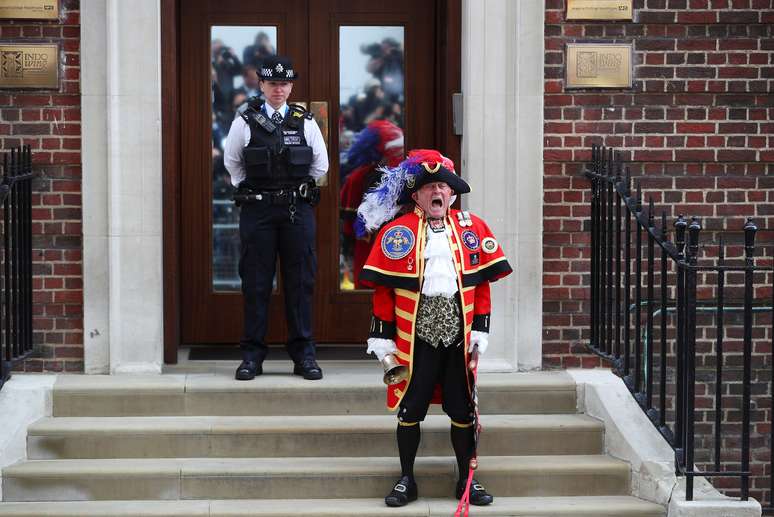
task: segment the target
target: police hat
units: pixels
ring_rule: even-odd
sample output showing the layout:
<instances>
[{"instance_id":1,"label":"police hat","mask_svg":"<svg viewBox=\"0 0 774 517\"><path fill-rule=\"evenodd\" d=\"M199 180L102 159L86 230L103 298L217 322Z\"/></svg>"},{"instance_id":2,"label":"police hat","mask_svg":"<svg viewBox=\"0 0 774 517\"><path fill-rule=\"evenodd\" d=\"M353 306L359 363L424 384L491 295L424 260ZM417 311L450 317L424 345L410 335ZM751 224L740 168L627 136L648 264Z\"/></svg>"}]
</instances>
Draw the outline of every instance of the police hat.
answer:
<instances>
[{"instance_id":1,"label":"police hat","mask_svg":"<svg viewBox=\"0 0 774 517\"><path fill-rule=\"evenodd\" d=\"M408 158L398 166L406 170L405 185L397 204L405 204L411 201L412 194L428 183L441 182L446 183L457 194L462 194L470 192L470 185L455 172L453 161L434 150L424 150L420 149L409 152Z\"/></svg>"},{"instance_id":2,"label":"police hat","mask_svg":"<svg viewBox=\"0 0 774 517\"><path fill-rule=\"evenodd\" d=\"M274 55L263 58L257 73L261 80L270 81L293 81L298 78L298 73L294 70L292 62L288 57Z\"/></svg>"}]
</instances>

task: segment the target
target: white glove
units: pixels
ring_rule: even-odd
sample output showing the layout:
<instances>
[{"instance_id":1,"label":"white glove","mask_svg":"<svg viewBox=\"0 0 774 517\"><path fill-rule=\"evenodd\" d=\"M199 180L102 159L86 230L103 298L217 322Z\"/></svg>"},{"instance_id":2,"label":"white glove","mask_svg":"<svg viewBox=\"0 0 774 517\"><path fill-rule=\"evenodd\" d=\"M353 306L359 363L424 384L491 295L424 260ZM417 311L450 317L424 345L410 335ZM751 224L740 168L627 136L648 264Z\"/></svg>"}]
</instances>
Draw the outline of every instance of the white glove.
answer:
<instances>
[{"instance_id":1,"label":"white glove","mask_svg":"<svg viewBox=\"0 0 774 517\"><path fill-rule=\"evenodd\" d=\"M475 346L478 350L479 354L483 355L488 347L488 332L484 332L472 330L470 340L470 345L471 351Z\"/></svg>"},{"instance_id":2,"label":"white glove","mask_svg":"<svg viewBox=\"0 0 774 517\"><path fill-rule=\"evenodd\" d=\"M367 341L367 353L373 353L381 362L387 354L396 352L397 348L394 340L381 338L369 338Z\"/></svg>"}]
</instances>

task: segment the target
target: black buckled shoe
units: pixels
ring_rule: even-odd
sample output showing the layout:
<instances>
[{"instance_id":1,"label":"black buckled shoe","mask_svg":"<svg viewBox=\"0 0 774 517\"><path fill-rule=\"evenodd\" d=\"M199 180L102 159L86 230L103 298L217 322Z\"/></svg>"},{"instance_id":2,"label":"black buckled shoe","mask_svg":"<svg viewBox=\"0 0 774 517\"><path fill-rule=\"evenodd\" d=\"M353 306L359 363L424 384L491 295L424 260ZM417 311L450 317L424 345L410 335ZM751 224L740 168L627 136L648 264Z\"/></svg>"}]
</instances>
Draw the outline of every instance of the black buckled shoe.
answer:
<instances>
[{"instance_id":1,"label":"black buckled shoe","mask_svg":"<svg viewBox=\"0 0 774 517\"><path fill-rule=\"evenodd\" d=\"M469 500L471 505L480 506L490 505L494 500L493 496L486 492L486 489L474 478L472 481L470 489L470 498ZM456 488L456 498L460 499L464 493L467 482L467 479L459 481Z\"/></svg>"},{"instance_id":2,"label":"black buckled shoe","mask_svg":"<svg viewBox=\"0 0 774 517\"><path fill-rule=\"evenodd\" d=\"M235 375L236 380L251 380L257 376L262 374L262 365L255 361L242 361L242 362L237 369Z\"/></svg>"},{"instance_id":3,"label":"black buckled shoe","mask_svg":"<svg viewBox=\"0 0 774 517\"><path fill-rule=\"evenodd\" d=\"M418 497L418 492L416 482L408 476L402 476L395 485L390 492L385 498L386 505L390 507L400 507L404 506L410 502L415 501Z\"/></svg>"},{"instance_id":4,"label":"black buckled shoe","mask_svg":"<svg viewBox=\"0 0 774 517\"><path fill-rule=\"evenodd\" d=\"M322 378L323 374L321 369L314 358L307 358L300 364L296 363L293 370L293 374L302 376L308 380L318 380Z\"/></svg>"}]
</instances>

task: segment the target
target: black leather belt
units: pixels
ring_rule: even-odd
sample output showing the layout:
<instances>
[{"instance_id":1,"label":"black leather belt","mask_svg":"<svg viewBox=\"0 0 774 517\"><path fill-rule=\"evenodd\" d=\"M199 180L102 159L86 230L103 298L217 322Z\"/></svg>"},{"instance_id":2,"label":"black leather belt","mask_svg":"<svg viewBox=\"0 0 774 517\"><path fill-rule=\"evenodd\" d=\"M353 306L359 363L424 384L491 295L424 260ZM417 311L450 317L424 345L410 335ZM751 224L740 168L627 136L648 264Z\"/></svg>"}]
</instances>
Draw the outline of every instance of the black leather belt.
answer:
<instances>
[{"instance_id":1,"label":"black leather belt","mask_svg":"<svg viewBox=\"0 0 774 517\"><path fill-rule=\"evenodd\" d=\"M234 195L234 200L240 202L268 202L274 204L289 204L295 202L298 198L298 189L282 189L284 190L268 191L257 191L253 190L247 191L237 191Z\"/></svg>"}]
</instances>

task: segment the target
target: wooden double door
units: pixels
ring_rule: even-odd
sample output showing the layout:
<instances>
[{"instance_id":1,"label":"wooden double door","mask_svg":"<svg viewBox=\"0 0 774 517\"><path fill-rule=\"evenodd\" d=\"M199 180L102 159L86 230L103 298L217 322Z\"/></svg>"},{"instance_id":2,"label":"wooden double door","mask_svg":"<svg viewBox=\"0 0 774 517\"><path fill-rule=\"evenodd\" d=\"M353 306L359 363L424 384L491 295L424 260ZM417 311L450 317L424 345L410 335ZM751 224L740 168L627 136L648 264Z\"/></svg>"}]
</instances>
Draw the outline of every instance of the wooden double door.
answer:
<instances>
[{"instance_id":1,"label":"wooden double door","mask_svg":"<svg viewBox=\"0 0 774 517\"><path fill-rule=\"evenodd\" d=\"M179 268L171 285L180 295L167 298L177 306L167 312L167 324L177 325L177 344L228 344L239 342L243 318L238 266L239 255L238 210L230 201L231 186L223 161L223 143L238 105L257 91L256 70L268 54L290 55L300 78L294 84L289 101L304 104L314 113L327 141L330 169L322 184L321 203L316 207L318 264L314 303L315 339L322 343L362 343L366 338L370 315L370 293L353 285L353 243L342 220L341 191L351 170L349 149L372 120L389 120L404 132L405 148L435 147L458 159L459 143L451 128L451 93L459 89L459 1L421 0L393 0L384 3L367 0L285 0L281 1L181 0L175 3L177 28L177 170L167 172L177 174L177 225L176 261L165 261ZM269 342L283 342L286 335L280 267L270 305Z\"/></svg>"}]
</instances>

